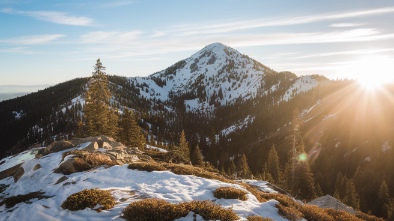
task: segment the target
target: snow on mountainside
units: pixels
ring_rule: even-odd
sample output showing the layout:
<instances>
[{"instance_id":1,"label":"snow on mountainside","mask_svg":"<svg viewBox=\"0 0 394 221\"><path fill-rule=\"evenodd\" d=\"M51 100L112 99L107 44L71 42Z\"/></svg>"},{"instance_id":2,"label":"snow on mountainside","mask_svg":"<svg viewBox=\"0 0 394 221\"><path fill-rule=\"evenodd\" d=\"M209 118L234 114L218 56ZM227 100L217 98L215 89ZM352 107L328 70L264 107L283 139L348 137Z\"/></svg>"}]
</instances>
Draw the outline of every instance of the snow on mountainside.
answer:
<instances>
[{"instance_id":1,"label":"snow on mountainside","mask_svg":"<svg viewBox=\"0 0 394 221\"><path fill-rule=\"evenodd\" d=\"M125 220L120 217L124 208L132 202L145 198L159 198L174 203L184 202L194 200L210 200L227 208L232 208L244 221L248 215L258 215L271 218L275 220L286 220L278 214L278 210L275 206L279 201L271 200L261 204L256 198L243 187L239 185L199 177L191 175L177 175L169 171L158 171L148 172L128 169L127 165L107 167L101 167L83 172L79 172L63 176L63 174L53 172L61 163L66 161L71 155L62 160L62 154L71 150L82 150L90 145L90 141L70 149L50 154L40 158L35 157L39 149L32 149L11 157L7 157L1 161L0 172L20 164L25 172L16 182L13 177L1 177L0 184L0 199L8 198L20 195L24 195L34 192L42 192L44 197L31 199L8 208L4 205L0 206L0 220L54 220ZM117 203L114 208L100 212L90 209L70 211L60 207L69 195L90 188L96 188L110 191ZM247 191L248 200L244 201L232 199L217 199L213 196L213 192L216 188L225 186L233 187ZM266 182L247 180L254 185L267 192L274 192ZM191 215L177 220L194 220ZM105 152L101 147L98 151Z\"/></svg>"},{"instance_id":2,"label":"snow on mountainside","mask_svg":"<svg viewBox=\"0 0 394 221\"><path fill-rule=\"evenodd\" d=\"M264 72L263 68L259 66L255 61L233 49L220 43L215 43L207 46L190 57L177 63L169 68L154 74L146 78L132 78L129 80L141 88L141 95L147 98L154 98L162 101L166 101L170 99L172 94L177 95L190 93L192 98L184 101L190 111L202 108L207 109L212 109L212 103L208 104L213 95L223 105L230 103L240 97L247 99L247 98L256 96L257 91L260 86Z\"/></svg>"},{"instance_id":3,"label":"snow on mountainside","mask_svg":"<svg viewBox=\"0 0 394 221\"><path fill-rule=\"evenodd\" d=\"M168 68L147 77L141 77L129 78L130 82L140 89L140 95L147 99L155 99L163 102L171 100L173 96L186 95L185 103L187 111L202 110L213 110L215 102L221 105L231 104L240 98L246 100L256 97L265 84L265 66L232 48L220 43L214 43L205 47L190 57L180 61ZM318 84L317 80L310 76L298 78L295 82L288 90L284 96L284 101L288 101L294 95L293 91L298 88L298 92L310 90ZM276 90L278 85L272 85L266 92Z\"/></svg>"},{"instance_id":4,"label":"snow on mountainside","mask_svg":"<svg viewBox=\"0 0 394 221\"><path fill-rule=\"evenodd\" d=\"M318 85L319 81L313 76L301 76L303 77L299 77L295 82L286 92L283 98L284 101L288 101L289 100L296 95L302 92L305 92L310 90Z\"/></svg>"}]
</instances>

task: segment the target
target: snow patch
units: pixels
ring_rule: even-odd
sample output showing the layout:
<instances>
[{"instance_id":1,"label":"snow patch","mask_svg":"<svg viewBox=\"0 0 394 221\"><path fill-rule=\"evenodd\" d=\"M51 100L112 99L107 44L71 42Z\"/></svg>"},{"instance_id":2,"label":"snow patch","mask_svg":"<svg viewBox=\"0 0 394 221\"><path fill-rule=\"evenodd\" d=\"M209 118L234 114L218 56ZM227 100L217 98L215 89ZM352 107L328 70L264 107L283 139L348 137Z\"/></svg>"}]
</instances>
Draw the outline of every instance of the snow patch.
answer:
<instances>
[{"instance_id":1,"label":"snow patch","mask_svg":"<svg viewBox=\"0 0 394 221\"><path fill-rule=\"evenodd\" d=\"M149 145L146 145L146 148L149 149L157 151L164 153L167 153L168 151L164 149L157 147Z\"/></svg>"},{"instance_id":2,"label":"snow patch","mask_svg":"<svg viewBox=\"0 0 394 221\"><path fill-rule=\"evenodd\" d=\"M381 150L383 153L392 149L392 148L388 141L387 141L383 143L381 147Z\"/></svg>"}]
</instances>

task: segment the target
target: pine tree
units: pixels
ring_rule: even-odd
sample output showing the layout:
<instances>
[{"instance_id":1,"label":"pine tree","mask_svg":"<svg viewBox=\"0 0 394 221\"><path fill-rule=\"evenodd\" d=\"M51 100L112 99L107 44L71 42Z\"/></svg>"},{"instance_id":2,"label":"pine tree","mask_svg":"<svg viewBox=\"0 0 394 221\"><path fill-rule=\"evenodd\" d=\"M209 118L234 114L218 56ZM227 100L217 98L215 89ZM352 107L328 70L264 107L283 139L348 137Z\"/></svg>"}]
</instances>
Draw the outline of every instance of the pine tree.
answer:
<instances>
[{"instance_id":1,"label":"pine tree","mask_svg":"<svg viewBox=\"0 0 394 221\"><path fill-rule=\"evenodd\" d=\"M188 143L186 139L184 130L183 129L180 136L179 145L179 155L181 156L182 160L186 162L190 162L190 152Z\"/></svg>"},{"instance_id":2,"label":"pine tree","mask_svg":"<svg viewBox=\"0 0 394 221\"><path fill-rule=\"evenodd\" d=\"M341 172L340 171L337 175L335 186L335 190L334 195L333 195L336 199L341 200L343 199L346 193L346 185L344 185L345 181L345 177L343 176Z\"/></svg>"},{"instance_id":3,"label":"pine tree","mask_svg":"<svg viewBox=\"0 0 394 221\"><path fill-rule=\"evenodd\" d=\"M297 178L298 177L296 185L299 193L300 193L300 197L309 201L317 197L316 196L316 195L314 187L314 182L313 175L310 168L309 163L306 161L302 161L298 163L297 172Z\"/></svg>"},{"instance_id":4,"label":"pine tree","mask_svg":"<svg viewBox=\"0 0 394 221\"><path fill-rule=\"evenodd\" d=\"M359 196L357 192L354 184L352 180L350 179L346 179L346 195L343 201L343 202L349 206L353 207L354 209L358 210L360 206L360 201Z\"/></svg>"},{"instance_id":5,"label":"pine tree","mask_svg":"<svg viewBox=\"0 0 394 221\"><path fill-rule=\"evenodd\" d=\"M235 165L234 160L230 159L229 165L227 169L227 174L231 177L235 177L236 170L236 166Z\"/></svg>"},{"instance_id":6,"label":"pine tree","mask_svg":"<svg viewBox=\"0 0 394 221\"><path fill-rule=\"evenodd\" d=\"M390 203L390 195L388 187L385 181L384 180L380 186L378 194L377 208L380 208L380 212L379 210L378 214L384 217L388 217L388 212L389 208L388 207Z\"/></svg>"},{"instance_id":7,"label":"pine tree","mask_svg":"<svg viewBox=\"0 0 394 221\"><path fill-rule=\"evenodd\" d=\"M204 163L202 155L200 149L198 145L196 145L196 146L192 152L191 157L191 161L193 165L201 167L204 167Z\"/></svg>"},{"instance_id":8,"label":"pine tree","mask_svg":"<svg viewBox=\"0 0 394 221\"><path fill-rule=\"evenodd\" d=\"M143 149L143 148L145 141L144 134L143 136L142 130L138 124L136 119L132 111L125 109L119 123L119 132L118 134L119 140L129 147L137 147L141 149Z\"/></svg>"},{"instance_id":9,"label":"pine tree","mask_svg":"<svg viewBox=\"0 0 394 221\"><path fill-rule=\"evenodd\" d=\"M117 125L113 121L115 113L110 109L110 100L111 94L109 90L109 83L106 75L104 71L105 69L99 58L94 66L94 70L89 86L89 88L86 94L86 102L84 106L85 130L85 135L90 136L107 135L113 137L117 134Z\"/></svg>"},{"instance_id":10,"label":"pine tree","mask_svg":"<svg viewBox=\"0 0 394 221\"><path fill-rule=\"evenodd\" d=\"M324 194L320 186L320 184L316 183L315 182L315 187L316 197L319 197L324 195Z\"/></svg>"},{"instance_id":11,"label":"pine tree","mask_svg":"<svg viewBox=\"0 0 394 221\"><path fill-rule=\"evenodd\" d=\"M300 115L297 109L293 113L293 119L292 124L293 128L292 141L292 149L289 153L289 158L285 168L285 178L286 186L293 195L308 200L310 200L316 197L314 181L313 174L311 171L308 160L308 156L305 152L304 144L300 129L302 122Z\"/></svg>"},{"instance_id":12,"label":"pine tree","mask_svg":"<svg viewBox=\"0 0 394 221\"><path fill-rule=\"evenodd\" d=\"M252 174L249 167L246 156L245 154L242 154L241 158L238 160L237 165L237 176L240 178L250 179L252 176Z\"/></svg>"},{"instance_id":13,"label":"pine tree","mask_svg":"<svg viewBox=\"0 0 394 221\"><path fill-rule=\"evenodd\" d=\"M268 154L267 165L267 172L269 172L271 174L274 181L274 183L276 183L278 184L281 178L281 172L280 167L279 158L274 145L273 145L270 150Z\"/></svg>"},{"instance_id":14,"label":"pine tree","mask_svg":"<svg viewBox=\"0 0 394 221\"><path fill-rule=\"evenodd\" d=\"M275 183L275 181L272 175L269 171L267 163L265 163L263 167L263 170L261 175L264 181L266 181L270 183Z\"/></svg>"}]
</instances>

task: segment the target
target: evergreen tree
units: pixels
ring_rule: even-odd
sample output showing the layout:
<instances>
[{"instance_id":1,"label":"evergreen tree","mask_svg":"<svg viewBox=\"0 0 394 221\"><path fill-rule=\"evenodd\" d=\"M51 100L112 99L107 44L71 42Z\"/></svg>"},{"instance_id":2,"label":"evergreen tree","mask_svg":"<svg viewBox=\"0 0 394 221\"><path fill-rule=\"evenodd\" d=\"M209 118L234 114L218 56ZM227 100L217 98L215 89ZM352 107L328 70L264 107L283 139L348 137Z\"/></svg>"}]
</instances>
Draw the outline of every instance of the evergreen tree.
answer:
<instances>
[{"instance_id":1,"label":"evergreen tree","mask_svg":"<svg viewBox=\"0 0 394 221\"><path fill-rule=\"evenodd\" d=\"M261 175L264 181L270 182L271 183L275 183L275 181L272 175L269 171L267 163L265 163L263 167L263 170Z\"/></svg>"},{"instance_id":2,"label":"evergreen tree","mask_svg":"<svg viewBox=\"0 0 394 221\"><path fill-rule=\"evenodd\" d=\"M204 163L203 159L199 146L197 145L192 152L191 157L190 156L192 164L197 166L204 167Z\"/></svg>"},{"instance_id":3,"label":"evergreen tree","mask_svg":"<svg viewBox=\"0 0 394 221\"><path fill-rule=\"evenodd\" d=\"M241 178L250 179L252 176L252 174L249 167L246 156L245 154L242 154L241 158L238 160L237 165L237 177Z\"/></svg>"},{"instance_id":4,"label":"evergreen tree","mask_svg":"<svg viewBox=\"0 0 394 221\"><path fill-rule=\"evenodd\" d=\"M292 149L289 153L289 159L286 164L285 171L285 178L286 186L293 195L308 200L310 200L316 197L314 181L313 175L310 168L308 160L308 156L305 152L305 149L303 139L301 135L300 129L302 122L300 115L297 109L293 113L293 119L292 124L293 128L292 141Z\"/></svg>"},{"instance_id":5,"label":"evergreen tree","mask_svg":"<svg viewBox=\"0 0 394 221\"><path fill-rule=\"evenodd\" d=\"M274 181L274 183L276 183L278 184L281 178L281 173L279 159L277 152L274 145L273 145L270 150L268 154L267 165L267 172L270 173Z\"/></svg>"},{"instance_id":6,"label":"evergreen tree","mask_svg":"<svg viewBox=\"0 0 394 221\"><path fill-rule=\"evenodd\" d=\"M313 175L310 168L309 163L306 161L302 161L298 163L296 174L297 172L297 176L296 185L298 190L296 191L300 193L300 197L309 201L317 197L316 196L316 195L314 187L314 182Z\"/></svg>"},{"instance_id":7,"label":"evergreen tree","mask_svg":"<svg viewBox=\"0 0 394 221\"><path fill-rule=\"evenodd\" d=\"M380 211L378 211L378 214L384 217L388 217L388 212L389 208L388 207L390 203L390 196L388 187L385 181L384 180L380 186L378 194L377 207L378 209L379 207Z\"/></svg>"},{"instance_id":8,"label":"evergreen tree","mask_svg":"<svg viewBox=\"0 0 394 221\"><path fill-rule=\"evenodd\" d=\"M324 195L324 194L320 186L320 184L316 183L315 182L315 187L316 197L319 197Z\"/></svg>"},{"instance_id":9,"label":"evergreen tree","mask_svg":"<svg viewBox=\"0 0 394 221\"><path fill-rule=\"evenodd\" d=\"M357 192L354 184L352 180L350 179L346 179L346 195L343 201L343 202L349 206L353 207L354 209L359 210L360 205L360 201L359 196Z\"/></svg>"},{"instance_id":10,"label":"evergreen tree","mask_svg":"<svg viewBox=\"0 0 394 221\"><path fill-rule=\"evenodd\" d=\"M335 190L334 195L333 195L336 199L341 200L345 197L346 193L346 185L344 185L345 181L345 177L343 176L341 172L340 171L337 175L335 186Z\"/></svg>"},{"instance_id":11,"label":"evergreen tree","mask_svg":"<svg viewBox=\"0 0 394 221\"><path fill-rule=\"evenodd\" d=\"M230 159L230 161L229 165L227 169L227 173L230 177L234 177L236 172L236 167L234 161L235 160Z\"/></svg>"},{"instance_id":12,"label":"evergreen tree","mask_svg":"<svg viewBox=\"0 0 394 221\"><path fill-rule=\"evenodd\" d=\"M140 127L137 123L137 121L132 111L125 109L119 123L119 132L118 134L119 140L129 147L137 147L141 149L143 149L145 141L145 140L144 136Z\"/></svg>"},{"instance_id":13,"label":"evergreen tree","mask_svg":"<svg viewBox=\"0 0 394 221\"><path fill-rule=\"evenodd\" d=\"M392 200L387 204L386 209L387 207L387 220L390 221L394 221L394 199L390 199Z\"/></svg>"},{"instance_id":14,"label":"evergreen tree","mask_svg":"<svg viewBox=\"0 0 394 221\"><path fill-rule=\"evenodd\" d=\"M86 102L84 106L85 128L85 135L90 136L106 135L113 137L117 134L117 124L114 123L115 114L110 108L110 100L111 94L109 90L107 75L104 73L105 68L101 62L99 58L94 66L94 70L89 86L89 88L86 94Z\"/></svg>"},{"instance_id":15,"label":"evergreen tree","mask_svg":"<svg viewBox=\"0 0 394 221\"><path fill-rule=\"evenodd\" d=\"M359 209L360 205L360 199L353 181L352 179L348 178L340 173L339 173L336 180L334 197L338 199L347 205L352 207L355 209Z\"/></svg>"},{"instance_id":16,"label":"evergreen tree","mask_svg":"<svg viewBox=\"0 0 394 221\"><path fill-rule=\"evenodd\" d=\"M188 143L186 139L184 130L183 129L180 136L179 145L179 154L182 159L186 162L190 162L190 152Z\"/></svg>"}]
</instances>

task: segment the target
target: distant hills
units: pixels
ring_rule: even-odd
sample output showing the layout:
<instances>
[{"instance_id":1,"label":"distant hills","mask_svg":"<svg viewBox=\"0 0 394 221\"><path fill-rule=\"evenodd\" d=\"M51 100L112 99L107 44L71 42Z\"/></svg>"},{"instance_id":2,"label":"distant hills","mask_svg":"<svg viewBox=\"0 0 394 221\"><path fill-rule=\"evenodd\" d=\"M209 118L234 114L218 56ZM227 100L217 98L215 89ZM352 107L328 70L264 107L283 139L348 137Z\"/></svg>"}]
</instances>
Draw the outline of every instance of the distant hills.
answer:
<instances>
[{"instance_id":1,"label":"distant hills","mask_svg":"<svg viewBox=\"0 0 394 221\"><path fill-rule=\"evenodd\" d=\"M50 86L51 85L0 85L0 101L6 100L19 97L25 95L29 93L36 92L39 90L41 90Z\"/></svg>"}]
</instances>

